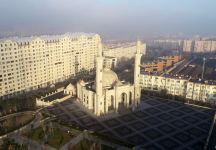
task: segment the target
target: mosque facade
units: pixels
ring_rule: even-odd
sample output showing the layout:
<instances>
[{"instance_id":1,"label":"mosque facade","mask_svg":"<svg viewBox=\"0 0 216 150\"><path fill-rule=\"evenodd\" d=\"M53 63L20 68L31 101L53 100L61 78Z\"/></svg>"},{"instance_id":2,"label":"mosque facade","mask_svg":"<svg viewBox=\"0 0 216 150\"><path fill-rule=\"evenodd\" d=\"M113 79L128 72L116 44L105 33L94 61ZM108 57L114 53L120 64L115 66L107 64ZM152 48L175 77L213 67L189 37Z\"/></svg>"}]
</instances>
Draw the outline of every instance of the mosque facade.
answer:
<instances>
[{"instance_id":1,"label":"mosque facade","mask_svg":"<svg viewBox=\"0 0 216 150\"><path fill-rule=\"evenodd\" d=\"M77 84L77 97L82 104L93 113L98 116L106 114L112 112L117 112L119 109L124 108L131 108L133 111L140 103L141 89L139 81L140 79L140 63L142 54L141 53L141 42L137 40L136 47L135 59L134 70L134 82L133 84L124 82L119 80L117 74L110 68L106 66L104 66L104 59L105 59L102 53L102 46L101 42L98 46L98 52L96 60L96 76L95 81L91 82L85 82L81 79Z\"/></svg>"}]
</instances>

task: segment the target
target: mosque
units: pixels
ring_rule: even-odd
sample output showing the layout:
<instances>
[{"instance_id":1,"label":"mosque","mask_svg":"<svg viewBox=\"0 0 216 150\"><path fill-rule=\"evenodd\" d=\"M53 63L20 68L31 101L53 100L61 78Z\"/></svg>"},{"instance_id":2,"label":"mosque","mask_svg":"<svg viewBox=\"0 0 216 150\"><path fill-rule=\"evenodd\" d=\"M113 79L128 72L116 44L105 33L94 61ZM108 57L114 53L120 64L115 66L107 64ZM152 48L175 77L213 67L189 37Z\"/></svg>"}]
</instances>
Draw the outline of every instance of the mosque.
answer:
<instances>
[{"instance_id":1,"label":"mosque","mask_svg":"<svg viewBox=\"0 0 216 150\"><path fill-rule=\"evenodd\" d=\"M122 81L119 80L117 74L109 68L105 66L104 65L104 58L102 52L102 46L101 42L99 45L99 49L96 60L96 77L95 81L91 82L85 82L81 79L77 84L77 97L83 105L87 108L93 113L98 116L106 114L112 112L116 112L121 108L131 108L133 111L140 103L141 90L139 82L140 74L140 63L142 54L141 53L141 42L137 40L136 47L135 59L134 72L134 84L126 83Z\"/></svg>"}]
</instances>

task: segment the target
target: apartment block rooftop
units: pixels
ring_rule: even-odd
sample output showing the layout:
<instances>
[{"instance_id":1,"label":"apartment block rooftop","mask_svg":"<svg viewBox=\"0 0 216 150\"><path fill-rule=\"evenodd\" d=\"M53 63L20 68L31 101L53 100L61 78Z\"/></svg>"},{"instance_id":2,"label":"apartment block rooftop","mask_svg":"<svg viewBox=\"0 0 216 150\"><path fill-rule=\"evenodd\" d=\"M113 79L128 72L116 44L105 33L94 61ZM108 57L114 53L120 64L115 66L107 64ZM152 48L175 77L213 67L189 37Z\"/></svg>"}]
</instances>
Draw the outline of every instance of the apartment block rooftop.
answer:
<instances>
[{"instance_id":1,"label":"apartment block rooftop","mask_svg":"<svg viewBox=\"0 0 216 150\"><path fill-rule=\"evenodd\" d=\"M68 31L68 33L56 35L45 35L35 36L21 37L23 36L19 37L18 36L5 38L0 39L0 42L4 42L9 40L12 41L20 43L25 42L30 42L38 38L46 41L54 40L58 40L64 38L64 37L68 37L74 39L72 38L77 38L81 36L85 36L90 37L98 35L99 36L98 34L94 33L84 33L80 32L74 33L69 33Z\"/></svg>"}]
</instances>

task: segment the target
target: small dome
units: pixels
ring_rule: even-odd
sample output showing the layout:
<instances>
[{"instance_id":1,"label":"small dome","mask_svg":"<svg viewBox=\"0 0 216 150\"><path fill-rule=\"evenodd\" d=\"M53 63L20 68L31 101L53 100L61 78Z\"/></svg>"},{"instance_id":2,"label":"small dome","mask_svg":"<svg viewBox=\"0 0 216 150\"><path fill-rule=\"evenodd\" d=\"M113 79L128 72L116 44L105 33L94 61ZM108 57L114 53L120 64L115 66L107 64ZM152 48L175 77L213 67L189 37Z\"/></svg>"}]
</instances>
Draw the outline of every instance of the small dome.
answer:
<instances>
[{"instance_id":1,"label":"small dome","mask_svg":"<svg viewBox=\"0 0 216 150\"><path fill-rule=\"evenodd\" d=\"M110 69L106 68L103 70L103 77L102 81L103 87L110 87L114 85L114 84L118 82L118 77L116 73Z\"/></svg>"}]
</instances>

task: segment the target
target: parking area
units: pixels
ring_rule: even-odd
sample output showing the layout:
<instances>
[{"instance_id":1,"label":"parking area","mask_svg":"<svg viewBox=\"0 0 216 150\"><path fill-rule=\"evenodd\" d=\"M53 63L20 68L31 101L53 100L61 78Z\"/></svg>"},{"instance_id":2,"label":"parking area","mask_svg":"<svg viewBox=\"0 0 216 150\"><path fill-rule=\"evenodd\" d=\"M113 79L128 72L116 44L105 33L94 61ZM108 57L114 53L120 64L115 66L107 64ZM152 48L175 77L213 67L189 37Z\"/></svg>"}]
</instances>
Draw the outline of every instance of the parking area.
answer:
<instances>
[{"instance_id":1,"label":"parking area","mask_svg":"<svg viewBox=\"0 0 216 150\"><path fill-rule=\"evenodd\" d=\"M103 134L107 136L114 137L125 142L138 146L140 149L155 150L161 149L162 150L174 149L195 150L203 149L205 143L207 138L208 134L214 115L214 111L212 110L200 107L187 105L173 101L152 97L142 96L142 108L135 112L130 112L116 116L116 117L104 120L105 119L98 119L90 114L72 100L68 100L50 107L45 110L57 116L61 120L69 123L75 125L80 126L93 131Z\"/></svg>"}]
</instances>

